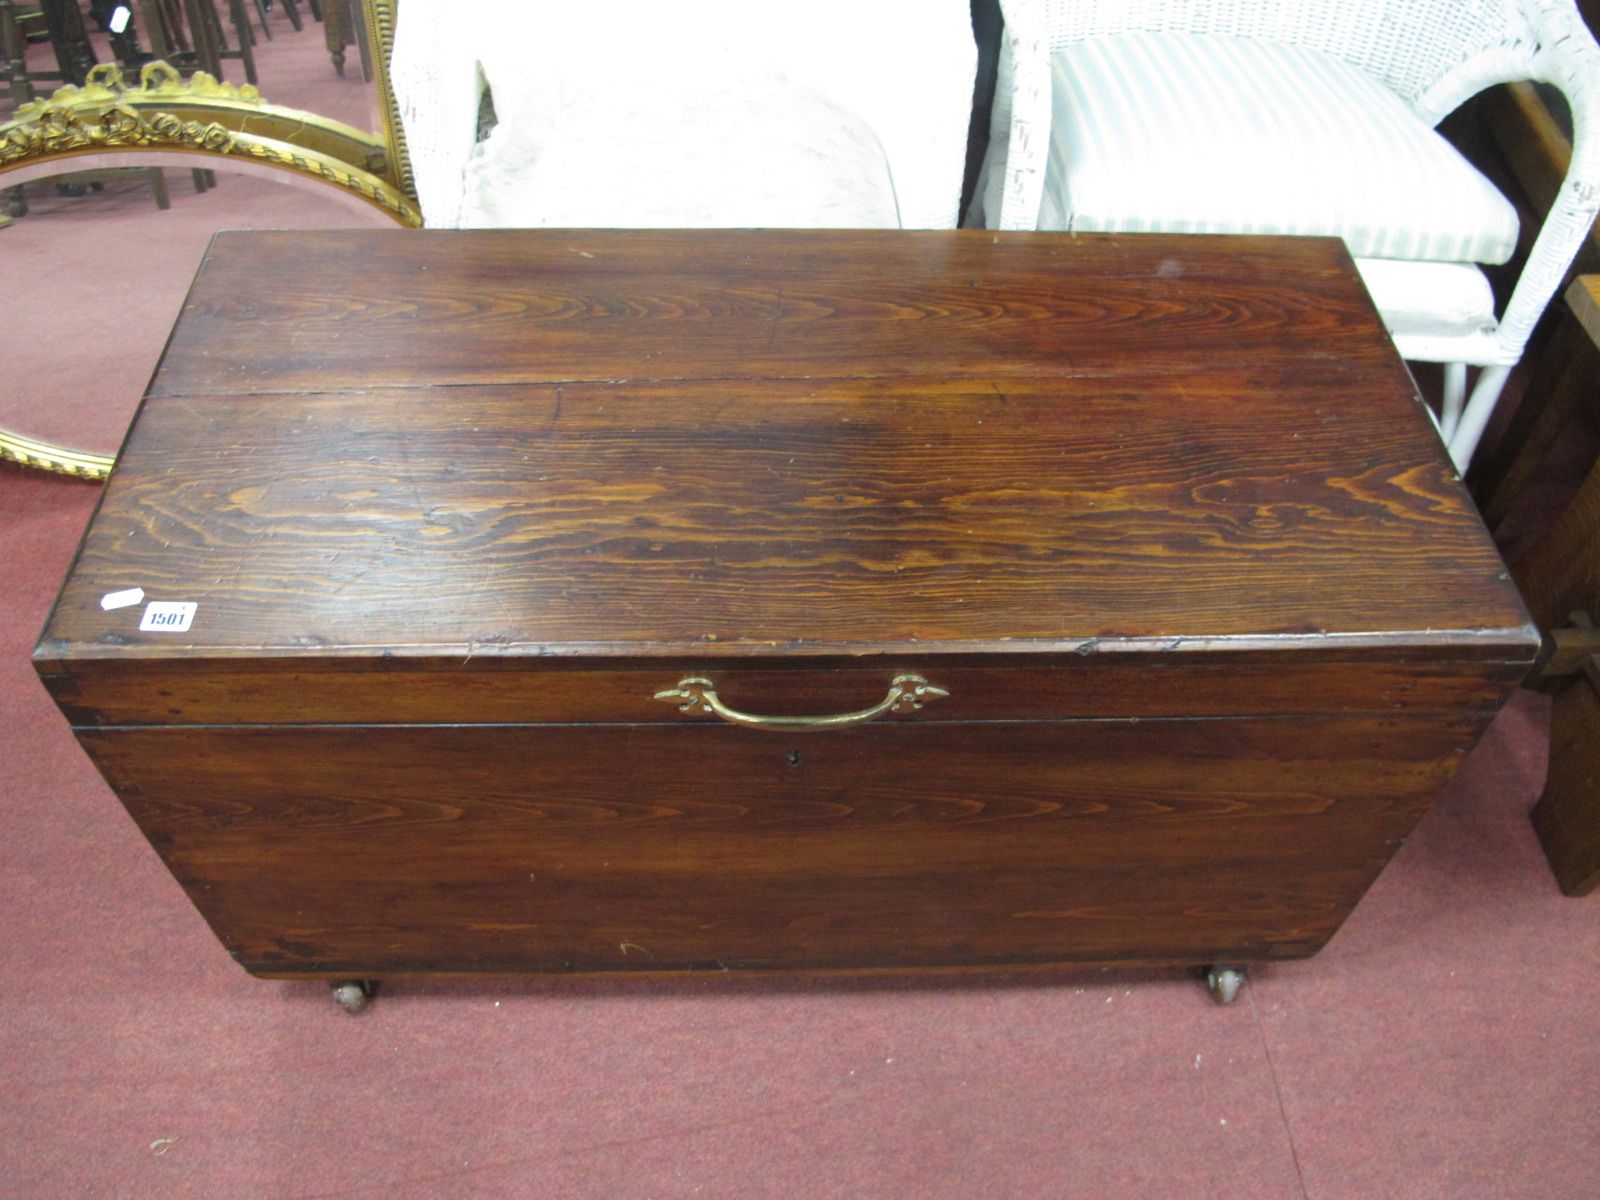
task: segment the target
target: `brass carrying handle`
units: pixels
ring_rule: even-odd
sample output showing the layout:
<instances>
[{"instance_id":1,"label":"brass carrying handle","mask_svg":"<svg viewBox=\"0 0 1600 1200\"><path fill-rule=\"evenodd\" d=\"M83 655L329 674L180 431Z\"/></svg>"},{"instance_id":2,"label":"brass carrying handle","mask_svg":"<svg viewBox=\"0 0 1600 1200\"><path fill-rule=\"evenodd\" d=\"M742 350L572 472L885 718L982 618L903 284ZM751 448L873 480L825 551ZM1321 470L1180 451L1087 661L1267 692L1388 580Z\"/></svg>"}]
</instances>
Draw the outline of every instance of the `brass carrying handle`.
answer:
<instances>
[{"instance_id":1,"label":"brass carrying handle","mask_svg":"<svg viewBox=\"0 0 1600 1200\"><path fill-rule=\"evenodd\" d=\"M905 674L894 679L885 698L871 707L857 711L823 716L765 716L741 712L725 705L718 696L711 680L703 677L687 677L679 681L675 688L655 693L654 700L679 704L681 712L700 715L714 715L729 723L750 728L784 732L811 732L843 728L869 722L887 713L909 712L922 709L924 701L948 696L947 690L930 685L921 675Z\"/></svg>"}]
</instances>

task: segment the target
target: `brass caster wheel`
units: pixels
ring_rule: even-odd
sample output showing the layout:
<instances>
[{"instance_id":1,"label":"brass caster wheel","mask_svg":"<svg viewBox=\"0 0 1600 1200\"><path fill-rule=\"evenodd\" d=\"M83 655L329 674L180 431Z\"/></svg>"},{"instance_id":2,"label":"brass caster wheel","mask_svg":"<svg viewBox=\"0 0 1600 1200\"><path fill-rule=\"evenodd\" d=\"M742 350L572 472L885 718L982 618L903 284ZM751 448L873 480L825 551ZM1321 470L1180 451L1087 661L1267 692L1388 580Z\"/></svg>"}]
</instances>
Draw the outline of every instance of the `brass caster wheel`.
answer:
<instances>
[{"instance_id":1,"label":"brass caster wheel","mask_svg":"<svg viewBox=\"0 0 1600 1200\"><path fill-rule=\"evenodd\" d=\"M1220 1005L1228 1005L1235 1001L1245 978L1244 968L1218 965L1207 967L1205 978L1206 986L1214 1001Z\"/></svg>"},{"instance_id":2,"label":"brass caster wheel","mask_svg":"<svg viewBox=\"0 0 1600 1200\"><path fill-rule=\"evenodd\" d=\"M376 993L378 983L373 980L334 981L331 986L333 998L347 1013L354 1015L364 1010Z\"/></svg>"}]
</instances>

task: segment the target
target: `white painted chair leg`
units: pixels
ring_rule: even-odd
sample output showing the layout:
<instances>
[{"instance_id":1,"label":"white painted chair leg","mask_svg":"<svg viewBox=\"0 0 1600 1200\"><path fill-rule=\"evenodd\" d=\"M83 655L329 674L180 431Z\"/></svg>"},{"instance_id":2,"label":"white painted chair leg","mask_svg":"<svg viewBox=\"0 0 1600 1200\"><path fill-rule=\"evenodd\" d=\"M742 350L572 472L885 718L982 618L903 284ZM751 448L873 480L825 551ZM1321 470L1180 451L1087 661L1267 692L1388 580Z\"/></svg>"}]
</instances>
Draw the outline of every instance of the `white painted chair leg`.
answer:
<instances>
[{"instance_id":1,"label":"white painted chair leg","mask_svg":"<svg viewBox=\"0 0 1600 1200\"><path fill-rule=\"evenodd\" d=\"M1447 441L1451 458L1459 472L1465 474L1475 451L1511 371L1511 366L1499 365L1484 368L1465 406L1459 423Z\"/></svg>"},{"instance_id":2,"label":"white painted chair leg","mask_svg":"<svg viewBox=\"0 0 1600 1200\"><path fill-rule=\"evenodd\" d=\"M1451 441L1460 421L1466 397L1467 364L1463 362L1444 363L1444 386L1440 417L1438 423L1442 435L1447 444Z\"/></svg>"}]
</instances>

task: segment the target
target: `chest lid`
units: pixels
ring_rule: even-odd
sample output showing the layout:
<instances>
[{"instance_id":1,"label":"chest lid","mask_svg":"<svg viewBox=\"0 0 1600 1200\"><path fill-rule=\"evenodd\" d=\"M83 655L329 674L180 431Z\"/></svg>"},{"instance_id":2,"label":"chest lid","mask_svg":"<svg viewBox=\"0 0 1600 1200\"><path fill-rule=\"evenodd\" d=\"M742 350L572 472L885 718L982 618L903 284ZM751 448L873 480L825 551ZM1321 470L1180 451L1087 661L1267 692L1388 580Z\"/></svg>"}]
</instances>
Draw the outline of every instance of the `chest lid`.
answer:
<instances>
[{"instance_id":1,"label":"chest lid","mask_svg":"<svg viewBox=\"0 0 1600 1200\"><path fill-rule=\"evenodd\" d=\"M35 656L42 673L85 691L115 675L279 662L355 673L492 660L521 669L876 660L1011 663L1065 654L1356 653L1525 663L1538 639L1341 245L1334 240L1056 235L543 231L339 233L221 234L209 253ZM106 608L105 597L138 589L145 603ZM148 603L191 605L163 625Z\"/></svg>"}]
</instances>

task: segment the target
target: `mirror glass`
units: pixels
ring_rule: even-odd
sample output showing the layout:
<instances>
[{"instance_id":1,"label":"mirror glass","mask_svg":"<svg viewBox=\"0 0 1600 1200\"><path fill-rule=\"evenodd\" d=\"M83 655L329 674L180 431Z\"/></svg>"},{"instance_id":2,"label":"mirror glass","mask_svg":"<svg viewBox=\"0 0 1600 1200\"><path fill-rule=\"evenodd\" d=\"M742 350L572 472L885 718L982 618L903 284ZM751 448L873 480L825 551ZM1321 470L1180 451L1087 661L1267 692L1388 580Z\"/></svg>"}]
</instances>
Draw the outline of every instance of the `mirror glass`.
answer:
<instances>
[{"instance_id":1,"label":"mirror glass","mask_svg":"<svg viewBox=\"0 0 1600 1200\"><path fill-rule=\"evenodd\" d=\"M227 158L168 155L159 167L124 167L130 156L62 159L63 176L29 179L17 194L0 175L0 213L25 212L0 229L0 326L8 332L4 371L0 371L0 429L26 438L100 455L114 455L158 359L207 244L219 229L396 228L384 214L316 181L281 170L249 175L230 170ZM365 76L362 43L367 19L361 0L321 0L319 22L306 0L128 5L133 19L115 40L96 18L122 6L82 1L82 28L95 62L122 63L129 82L136 82L138 58L163 56L187 73L199 62L190 17L215 7L224 55L217 61L225 83L245 85L241 22L249 28L251 63L261 95L274 105L304 110L382 137L379 89ZM54 33L37 14L20 28L27 71L46 75L63 69ZM0 81L0 124L27 95L16 86L14 65ZM33 99L48 99L62 79L30 80ZM160 10L177 22L152 31L144 22ZM199 178L190 164L210 169Z\"/></svg>"},{"instance_id":2,"label":"mirror glass","mask_svg":"<svg viewBox=\"0 0 1600 1200\"><path fill-rule=\"evenodd\" d=\"M62 195L50 181L27 185L29 213L0 232L0 328L6 329L5 386L0 389L0 426L25 437L104 455L114 454L150 377L212 235L221 229L273 228L395 227L380 212L355 208L313 182L291 185L217 170L215 187L198 193L190 171L164 170L171 208L158 210L146 170L113 174L85 195Z\"/></svg>"}]
</instances>

